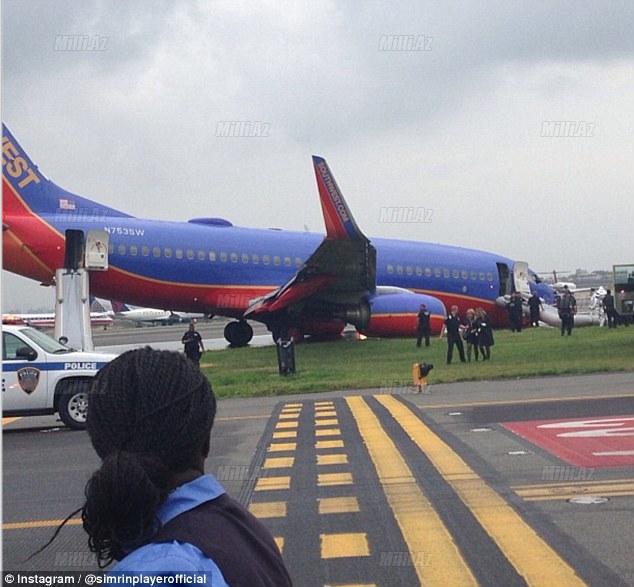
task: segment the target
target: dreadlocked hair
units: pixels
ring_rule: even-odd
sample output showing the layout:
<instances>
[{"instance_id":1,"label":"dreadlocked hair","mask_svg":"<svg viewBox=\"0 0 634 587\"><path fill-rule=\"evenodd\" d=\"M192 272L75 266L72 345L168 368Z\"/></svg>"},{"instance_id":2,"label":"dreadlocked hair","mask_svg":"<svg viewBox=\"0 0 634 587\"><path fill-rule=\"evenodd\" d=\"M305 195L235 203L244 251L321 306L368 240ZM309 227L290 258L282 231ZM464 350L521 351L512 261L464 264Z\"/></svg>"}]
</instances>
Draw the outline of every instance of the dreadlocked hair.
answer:
<instances>
[{"instance_id":1,"label":"dreadlocked hair","mask_svg":"<svg viewBox=\"0 0 634 587\"><path fill-rule=\"evenodd\" d=\"M191 468L201 456L208 440L216 409L215 399L210 384L193 362L176 352L157 351L148 347L127 352L112 361L97 374L90 392L87 429L94 447L103 464L88 481L85 491L86 500L82 510L83 526L89 536L89 548L97 554L100 566L104 566L147 541L160 528L156 513L170 491L169 481L173 474Z\"/></svg>"}]
</instances>

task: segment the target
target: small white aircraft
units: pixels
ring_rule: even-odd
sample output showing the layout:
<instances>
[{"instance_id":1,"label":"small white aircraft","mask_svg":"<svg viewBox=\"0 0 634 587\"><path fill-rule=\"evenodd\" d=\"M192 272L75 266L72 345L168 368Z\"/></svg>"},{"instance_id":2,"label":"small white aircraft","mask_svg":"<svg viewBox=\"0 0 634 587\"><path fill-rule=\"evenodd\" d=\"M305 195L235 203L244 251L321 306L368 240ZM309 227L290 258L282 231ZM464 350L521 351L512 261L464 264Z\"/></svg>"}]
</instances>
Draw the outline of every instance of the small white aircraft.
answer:
<instances>
[{"instance_id":1,"label":"small white aircraft","mask_svg":"<svg viewBox=\"0 0 634 587\"><path fill-rule=\"evenodd\" d=\"M165 325L170 325L185 322L189 322L193 319L200 318L204 318L203 314L178 313L172 311L152 308L134 307L129 307L124 304L119 304L113 301L112 305L116 318L132 321L136 323L138 328L145 324L154 326L158 324Z\"/></svg>"}]
</instances>

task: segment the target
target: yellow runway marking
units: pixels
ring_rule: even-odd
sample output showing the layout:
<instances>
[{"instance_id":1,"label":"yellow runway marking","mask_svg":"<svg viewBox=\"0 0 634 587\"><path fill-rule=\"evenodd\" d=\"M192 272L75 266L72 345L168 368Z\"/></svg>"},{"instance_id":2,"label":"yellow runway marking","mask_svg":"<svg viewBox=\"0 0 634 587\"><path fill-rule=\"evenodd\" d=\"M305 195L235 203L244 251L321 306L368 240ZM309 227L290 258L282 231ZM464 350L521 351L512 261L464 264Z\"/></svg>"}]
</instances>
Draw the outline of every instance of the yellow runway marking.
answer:
<instances>
[{"instance_id":1,"label":"yellow runway marking","mask_svg":"<svg viewBox=\"0 0 634 587\"><path fill-rule=\"evenodd\" d=\"M274 539L280 551L280 553L283 553L284 547L284 537L275 536Z\"/></svg>"},{"instance_id":2,"label":"yellow runway marking","mask_svg":"<svg viewBox=\"0 0 634 587\"><path fill-rule=\"evenodd\" d=\"M317 465L327 465L348 464L348 459L346 454L332 454L330 455L317 455Z\"/></svg>"},{"instance_id":3,"label":"yellow runway marking","mask_svg":"<svg viewBox=\"0 0 634 587\"><path fill-rule=\"evenodd\" d=\"M298 426L298 422L296 421L291 421L287 422L278 422L275 427L276 430L283 429L288 429L297 428Z\"/></svg>"},{"instance_id":4,"label":"yellow runway marking","mask_svg":"<svg viewBox=\"0 0 634 587\"><path fill-rule=\"evenodd\" d=\"M337 415L336 411L317 411L315 414L315 418L332 418L337 416Z\"/></svg>"},{"instance_id":5,"label":"yellow runway marking","mask_svg":"<svg viewBox=\"0 0 634 587\"><path fill-rule=\"evenodd\" d=\"M268 452L291 451L296 450L296 443L271 443L268 448Z\"/></svg>"},{"instance_id":6,"label":"yellow runway marking","mask_svg":"<svg viewBox=\"0 0 634 587\"><path fill-rule=\"evenodd\" d=\"M382 427L377 417L361 397L350 397L346 400L356 421L362 438L369 452L388 502L403 535L409 552L421 552L432 553L434 565L429 567L416 566L415 569L421 585L464 586L477 585L476 579L462 557L458 548L449 532L425 495L421 490L407 465L391 439Z\"/></svg>"},{"instance_id":7,"label":"yellow runway marking","mask_svg":"<svg viewBox=\"0 0 634 587\"><path fill-rule=\"evenodd\" d=\"M274 432L272 436L273 439L281 439L296 438L297 436L297 431L283 431L279 432Z\"/></svg>"},{"instance_id":8,"label":"yellow runway marking","mask_svg":"<svg viewBox=\"0 0 634 587\"><path fill-rule=\"evenodd\" d=\"M253 503L249 505L249 511L259 518L275 518L286 517L287 513L287 506L286 502L262 502L258 503Z\"/></svg>"},{"instance_id":9,"label":"yellow runway marking","mask_svg":"<svg viewBox=\"0 0 634 587\"><path fill-rule=\"evenodd\" d=\"M370 554L367 539L367 534L363 533L342 533L338 534L320 534L321 544L321 557L324 559L367 556Z\"/></svg>"},{"instance_id":10,"label":"yellow runway marking","mask_svg":"<svg viewBox=\"0 0 634 587\"><path fill-rule=\"evenodd\" d=\"M282 412L279 416L279 420L297 420L299 415L299 413L286 413Z\"/></svg>"},{"instance_id":11,"label":"yellow runway marking","mask_svg":"<svg viewBox=\"0 0 634 587\"><path fill-rule=\"evenodd\" d=\"M322 473L318 474L318 478L317 485L320 487L330 486L347 485L351 485L353 482L352 473Z\"/></svg>"},{"instance_id":12,"label":"yellow runway marking","mask_svg":"<svg viewBox=\"0 0 634 587\"><path fill-rule=\"evenodd\" d=\"M319 429L315 430L315 436L340 436L341 434L340 429L336 428L329 428L325 429Z\"/></svg>"},{"instance_id":13,"label":"yellow runway marking","mask_svg":"<svg viewBox=\"0 0 634 587\"><path fill-rule=\"evenodd\" d=\"M376 396L377 401L387 408L397 422L430 460L445 480L449 483L485 530L498 545L510 562L531 586L573 586L586 585L575 572L524 520L504 499L495 492L444 442L425 425L407 406L389 396ZM448 582L438 584L453 584Z\"/></svg>"},{"instance_id":14,"label":"yellow runway marking","mask_svg":"<svg viewBox=\"0 0 634 587\"><path fill-rule=\"evenodd\" d=\"M5 417L7 418L2 418L2 425L4 426L21 419L21 417Z\"/></svg>"},{"instance_id":15,"label":"yellow runway marking","mask_svg":"<svg viewBox=\"0 0 634 587\"><path fill-rule=\"evenodd\" d=\"M55 527L59 526L63 522L62 518L57 520L43 520L8 523L4 523L2 526L3 530L28 529L32 528ZM82 519L71 519L65 524L71 526L82 525Z\"/></svg>"},{"instance_id":16,"label":"yellow runway marking","mask_svg":"<svg viewBox=\"0 0 634 587\"><path fill-rule=\"evenodd\" d=\"M293 467L295 459L294 457L272 457L266 459L263 465L264 470L265 469L282 468Z\"/></svg>"},{"instance_id":17,"label":"yellow runway marking","mask_svg":"<svg viewBox=\"0 0 634 587\"><path fill-rule=\"evenodd\" d=\"M334 418L335 419L325 419L321 420L319 419L315 419L315 425L316 427L323 426L337 426L338 424L338 419Z\"/></svg>"},{"instance_id":18,"label":"yellow runway marking","mask_svg":"<svg viewBox=\"0 0 634 587\"><path fill-rule=\"evenodd\" d=\"M274 477L258 478L254 490L255 491L280 490L290 489L290 484L291 480L290 476L283 476L279 477Z\"/></svg>"},{"instance_id":19,"label":"yellow runway marking","mask_svg":"<svg viewBox=\"0 0 634 587\"><path fill-rule=\"evenodd\" d=\"M359 503L356 497L335 497L333 498L324 498L318 499L319 511L320 515L326 514L347 513L355 513L360 511Z\"/></svg>"},{"instance_id":20,"label":"yellow runway marking","mask_svg":"<svg viewBox=\"0 0 634 587\"><path fill-rule=\"evenodd\" d=\"M344 446L343 440L324 440L320 441L315 441L315 449L319 450L322 449L339 448L343 448Z\"/></svg>"}]
</instances>

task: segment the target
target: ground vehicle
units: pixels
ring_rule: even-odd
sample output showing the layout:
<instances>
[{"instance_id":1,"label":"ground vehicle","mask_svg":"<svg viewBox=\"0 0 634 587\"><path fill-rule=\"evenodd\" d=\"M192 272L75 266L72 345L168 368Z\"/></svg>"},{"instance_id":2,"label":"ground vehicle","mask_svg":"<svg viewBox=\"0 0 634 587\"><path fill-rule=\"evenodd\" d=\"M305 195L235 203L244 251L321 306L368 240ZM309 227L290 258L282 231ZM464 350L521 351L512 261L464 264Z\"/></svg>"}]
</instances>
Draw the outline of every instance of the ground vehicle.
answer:
<instances>
[{"instance_id":1,"label":"ground vehicle","mask_svg":"<svg viewBox=\"0 0 634 587\"><path fill-rule=\"evenodd\" d=\"M89 385L97 371L115 357L115 355L74 351L39 331L27 326L3 324L2 331L2 404L3 416L19 416L52 414L57 412L66 426L73 429L85 429Z\"/></svg>"},{"instance_id":2,"label":"ground vehicle","mask_svg":"<svg viewBox=\"0 0 634 587\"><path fill-rule=\"evenodd\" d=\"M634 316L634 264L613 265L613 276L614 292L615 308L624 323L632 323Z\"/></svg>"}]
</instances>

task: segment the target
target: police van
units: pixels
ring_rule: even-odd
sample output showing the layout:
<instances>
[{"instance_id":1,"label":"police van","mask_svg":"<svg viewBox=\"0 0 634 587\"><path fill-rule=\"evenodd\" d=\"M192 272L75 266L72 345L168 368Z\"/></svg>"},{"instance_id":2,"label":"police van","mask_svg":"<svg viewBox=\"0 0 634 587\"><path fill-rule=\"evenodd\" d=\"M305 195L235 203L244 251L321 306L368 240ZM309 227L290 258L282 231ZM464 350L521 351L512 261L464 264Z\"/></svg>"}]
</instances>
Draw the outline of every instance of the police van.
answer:
<instances>
[{"instance_id":1,"label":"police van","mask_svg":"<svg viewBox=\"0 0 634 587\"><path fill-rule=\"evenodd\" d=\"M57 413L65 425L72 429L78 430L85 429L88 398L88 392L92 380L98 370L112 360L117 355L75 351L37 330L25 325L2 324L2 407L3 417L14 416L44 415Z\"/></svg>"}]
</instances>

